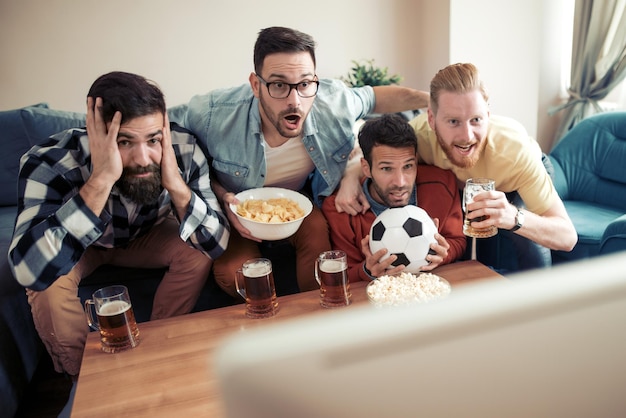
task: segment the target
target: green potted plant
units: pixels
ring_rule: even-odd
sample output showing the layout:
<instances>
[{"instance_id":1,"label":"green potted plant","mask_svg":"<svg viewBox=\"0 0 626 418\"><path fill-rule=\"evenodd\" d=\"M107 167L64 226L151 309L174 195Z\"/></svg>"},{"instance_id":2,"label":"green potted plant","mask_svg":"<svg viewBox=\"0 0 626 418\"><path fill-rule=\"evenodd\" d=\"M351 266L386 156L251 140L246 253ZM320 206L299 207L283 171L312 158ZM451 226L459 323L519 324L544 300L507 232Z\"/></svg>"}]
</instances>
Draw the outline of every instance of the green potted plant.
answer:
<instances>
[{"instance_id":1,"label":"green potted plant","mask_svg":"<svg viewBox=\"0 0 626 418\"><path fill-rule=\"evenodd\" d=\"M345 83L351 87L361 87L366 85L373 86L379 86L397 84L402 81L402 77L396 74L390 75L387 67L377 67L374 63L374 59L369 59L371 60L359 61L352 60L353 66L347 76L341 78Z\"/></svg>"},{"instance_id":2,"label":"green potted plant","mask_svg":"<svg viewBox=\"0 0 626 418\"><path fill-rule=\"evenodd\" d=\"M397 74L390 75L387 67L376 67L373 59L362 61L352 61L353 66L347 76L341 77L341 80L345 82L349 87L362 87L368 85L374 87L374 86L397 85L402 81L402 77ZM397 112L407 120L411 120L417 114L421 112L418 110ZM367 119L378 116L377 114L371 114L363 118Z\"/></svg>"}]
</instances>

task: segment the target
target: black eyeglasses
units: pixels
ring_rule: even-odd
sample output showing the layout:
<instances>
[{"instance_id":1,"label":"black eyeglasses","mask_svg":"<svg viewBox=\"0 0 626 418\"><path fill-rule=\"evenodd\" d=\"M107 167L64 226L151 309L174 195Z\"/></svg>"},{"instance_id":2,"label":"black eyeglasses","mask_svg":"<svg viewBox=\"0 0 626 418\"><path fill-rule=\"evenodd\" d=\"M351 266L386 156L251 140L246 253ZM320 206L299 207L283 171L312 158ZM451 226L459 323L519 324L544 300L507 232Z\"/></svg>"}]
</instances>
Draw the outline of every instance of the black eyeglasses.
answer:
<instances>
[{"instance_id":1,"label":"black eyeglasses","mask_svg":"<svg viewBox=\"0 0 626 418\"><path fill-rule=\"evenodd\" d=\"M274 82L266 82L260 75L256 74L256 75L261 82L266 85L270 97L277 99L283 99L289 97L289 96L294 88L300 97L305 98L309 98L315 96L317 93L319 85L319 81L316 80L312 81L304 81L292 84L280 81Z\"/></svg>"}]
</instances>

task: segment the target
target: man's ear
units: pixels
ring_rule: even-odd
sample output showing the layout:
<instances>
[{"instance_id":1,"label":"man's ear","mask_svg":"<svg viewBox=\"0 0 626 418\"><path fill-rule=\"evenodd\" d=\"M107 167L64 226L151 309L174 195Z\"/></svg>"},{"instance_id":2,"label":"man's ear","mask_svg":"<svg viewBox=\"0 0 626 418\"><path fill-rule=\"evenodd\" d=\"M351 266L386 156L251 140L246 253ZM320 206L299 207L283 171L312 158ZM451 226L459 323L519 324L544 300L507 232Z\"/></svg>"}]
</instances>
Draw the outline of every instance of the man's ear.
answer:
<instances>
[{"instance_id":1,"label":"man's ear","mask_svg":"<svg viewBox=\"0 0 626 418\"><path fill-rule=\"evenodd\" d=\"M428 113L428 121L429 125L432 130L435 130L435 115L432 110L430 106L429 106L427 111Z\"/></svg>"},{"instance_id":2,"label":"man's ear","mask_svg":"<svg viewBox=\"0 0 626 418\"><path fill-rule=\"evenodd\" d=\"M369 165L366 159L362 157L360 160L362 171L364 176L368 178L371 178L371 170Z\"/></svg>"},{"instance_id":3,"label":"man's ear","mask_svg":"<svg viewBox=\"0 0 626 418\"><path fill-rule=\"evenodd\" d=\"M254 95L257 99L259 96L259 92L260 84L261 84L258 78L254 72L251 72L249 78L249 82L251 86Z\"/></svg>"}]
</instances>

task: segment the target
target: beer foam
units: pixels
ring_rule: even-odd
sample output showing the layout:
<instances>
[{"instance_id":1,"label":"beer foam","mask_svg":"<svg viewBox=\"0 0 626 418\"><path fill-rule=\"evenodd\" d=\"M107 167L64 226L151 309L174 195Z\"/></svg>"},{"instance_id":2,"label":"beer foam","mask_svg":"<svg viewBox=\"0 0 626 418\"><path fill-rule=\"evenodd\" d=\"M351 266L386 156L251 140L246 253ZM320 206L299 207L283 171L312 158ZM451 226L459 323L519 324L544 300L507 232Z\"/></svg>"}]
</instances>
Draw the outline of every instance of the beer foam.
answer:
<instances>
[{"instance_id":1,"label":"beer foam","mask_svg":"<svg viewBox=\"0 0 626 418\"><path fill-rule=\"evenodd\" d=\"M252 278L262 277L268 275L272 270L264 263L254 263L247 266L242 269L243 274L247 277Z\"/></svg>"},{"instance_id":2,"label":"beer foam","mask_svg":"<svg viewBox=\"0 0 626 418\"><path fill-rule=\"evenodd\" d=\"M132 306L128 302L120 300L111 301L101 305L98 314L102 316L111 316L119 314L124 312Z\"/></svg>"},{"instance_id":3,"label":"beer foam","mask_svg":"<svg viewBox=\"0 0 626 418\"><path fill-rule=\"evenodd\" d=\"M340 260L329 259L327 260L320 260L320 270L327 273L338 273L343 271L347 269L347 264Z\"/></svg>"}]
</instances>

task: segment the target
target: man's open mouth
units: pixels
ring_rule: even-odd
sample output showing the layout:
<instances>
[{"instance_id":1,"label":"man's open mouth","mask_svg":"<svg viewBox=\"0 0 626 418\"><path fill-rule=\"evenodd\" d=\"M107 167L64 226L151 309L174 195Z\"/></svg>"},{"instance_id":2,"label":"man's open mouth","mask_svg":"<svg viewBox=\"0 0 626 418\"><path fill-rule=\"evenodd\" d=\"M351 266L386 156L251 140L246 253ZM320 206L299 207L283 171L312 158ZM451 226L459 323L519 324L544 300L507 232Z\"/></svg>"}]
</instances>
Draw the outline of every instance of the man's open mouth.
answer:
<instances>
[{"instance_id":1,"label":"man's open mouth","mask_svg":"<svg viewBox=\"0 0 626 418\"><path fill-rule=\"evenodd\" d=\"M301 116L297 114L289 114L284 117L284 119L289 127L292 129L296 129L298 126L301 119Z\"/></svg>"},{"instance_id":2,"label":"man's open mouth","mask_svg":"<svg viewBox=\"0 0 626 418\"><path fill-rule=\"evenodd\" d=\"M473 148L475 144L467 144L465 145L455 145L455 148L461 152L461 153L466 154L470 152Z\"/></svg>"}]
</instances>

